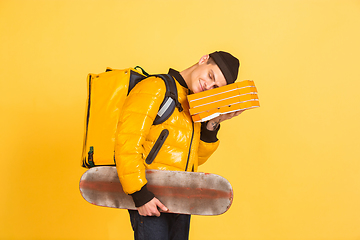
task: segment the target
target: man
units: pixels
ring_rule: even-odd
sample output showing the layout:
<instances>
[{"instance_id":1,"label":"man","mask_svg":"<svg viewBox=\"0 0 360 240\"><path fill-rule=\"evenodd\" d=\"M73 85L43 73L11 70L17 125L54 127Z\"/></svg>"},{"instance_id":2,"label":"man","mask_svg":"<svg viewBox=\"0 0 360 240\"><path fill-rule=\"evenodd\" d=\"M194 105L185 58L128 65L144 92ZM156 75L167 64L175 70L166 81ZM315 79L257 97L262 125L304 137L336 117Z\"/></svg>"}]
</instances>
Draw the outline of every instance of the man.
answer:
<instances>
[{"instance_id":1,"label":"man","mask_svg":"<svg viewBox=\"0 0 360 240\"><path fill-rule=\"evenodd\" d=\"M164 123L157 125L152 125L165 95L165 84L160 78L150 77L137 84L126 99L119 120L115 151L115 158L119 177L124 191L133 197L137 211L129 211L135 239L188 239L190 216L166 213L168 209L147 189L146 184L145 169L152 169L183 171L197 171L198 166L204 163L216 149L219 143L217 136L220 122L239 115L241 111L220 116L206 123L194 123L191 118L187 98L188 94L200 92L219 87L235 82L240 64L237 58L226 52L220 51L204 56L194 65L180 72L170 69L169 73L175 80L178 93L178 100L183 107L183 111L176 110ZM146 158L163 129L168 129L169 134L153 162L149 164L145 163Z\"/></svg>"}]
</instances>

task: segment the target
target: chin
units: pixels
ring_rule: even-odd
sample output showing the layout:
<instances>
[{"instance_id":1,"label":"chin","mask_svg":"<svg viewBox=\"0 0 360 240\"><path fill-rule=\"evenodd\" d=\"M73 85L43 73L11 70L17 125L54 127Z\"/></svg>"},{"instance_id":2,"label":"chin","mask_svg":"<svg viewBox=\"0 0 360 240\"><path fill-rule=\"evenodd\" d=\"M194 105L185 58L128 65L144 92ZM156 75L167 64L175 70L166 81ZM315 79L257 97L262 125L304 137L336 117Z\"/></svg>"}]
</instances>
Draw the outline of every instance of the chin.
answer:
<instances>
[{"instance_id":1,"label":"chin","mask_svg":"<svg viewBox=\"0 0 360 240\"><path fill-rule=\"evenodd\" d=\"M200 85L196 90L196 93L200 93L200 92L204 91L201 87Z\"/></svg>"}]
</instances>

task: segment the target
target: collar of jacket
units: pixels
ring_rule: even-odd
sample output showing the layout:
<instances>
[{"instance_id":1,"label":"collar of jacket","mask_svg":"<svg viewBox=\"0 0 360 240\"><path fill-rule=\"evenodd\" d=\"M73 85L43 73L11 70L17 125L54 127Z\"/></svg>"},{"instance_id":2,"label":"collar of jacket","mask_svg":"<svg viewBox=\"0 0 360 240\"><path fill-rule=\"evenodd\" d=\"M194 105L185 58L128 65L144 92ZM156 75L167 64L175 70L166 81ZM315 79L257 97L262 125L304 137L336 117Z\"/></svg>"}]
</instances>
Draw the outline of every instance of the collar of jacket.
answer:
<instances>
[{"instance_id":1,"label":"collar of jacket","mask_svg":"<svg viewBox=\"0 0 360 240\"><path fill-rule=\"evenodd\" d=\"M183 85L183 87L188 89L187 85L185 81L181 75L178 71L171 68L170 67L168 74L169 74L175 78L182 87Z\"/></svg>"}]
</instances>

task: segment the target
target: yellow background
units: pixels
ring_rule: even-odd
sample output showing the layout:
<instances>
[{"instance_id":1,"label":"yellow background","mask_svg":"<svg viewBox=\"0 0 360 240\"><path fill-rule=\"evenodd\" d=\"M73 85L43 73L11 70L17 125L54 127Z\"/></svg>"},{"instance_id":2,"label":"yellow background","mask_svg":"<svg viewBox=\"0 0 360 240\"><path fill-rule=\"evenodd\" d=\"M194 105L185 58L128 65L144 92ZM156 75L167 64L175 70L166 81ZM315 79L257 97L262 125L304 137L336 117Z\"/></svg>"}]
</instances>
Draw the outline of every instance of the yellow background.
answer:
<instances>
[{"instance_id":1,"label":"yellow background","mask_svg":"<svg viewBox=\"0 0 360 240\"><path fill-rule=\"evenodd\" d=\"M0 161L1 165L0 184L0 239L131 239L132 233L126 211L92 206L83 200L78 189L78 181L84 171L79 164L82 146L86 92L86 76L88 72L98 73L104 71L106 67L123 68L139 65L152 73L165 73L169 67L182 70L199 60L202 55L217 50L228 51L239 57L242 63L239 80L253 79L258 89L261 107L244 113L236 119L223 123L219 135L221 142L219 150L200 171L216 173L228 178L234 187L235 198L232 207L225 215L210 217L192 216L191 239L296 240L360 240L360 148L359 144L360 100L360 2L353 0L324 1L316 0L245 0L193 1L167 0L111 1L107 0L71 1L20 1L0 0Z\"/></svg>"}]
</instances>

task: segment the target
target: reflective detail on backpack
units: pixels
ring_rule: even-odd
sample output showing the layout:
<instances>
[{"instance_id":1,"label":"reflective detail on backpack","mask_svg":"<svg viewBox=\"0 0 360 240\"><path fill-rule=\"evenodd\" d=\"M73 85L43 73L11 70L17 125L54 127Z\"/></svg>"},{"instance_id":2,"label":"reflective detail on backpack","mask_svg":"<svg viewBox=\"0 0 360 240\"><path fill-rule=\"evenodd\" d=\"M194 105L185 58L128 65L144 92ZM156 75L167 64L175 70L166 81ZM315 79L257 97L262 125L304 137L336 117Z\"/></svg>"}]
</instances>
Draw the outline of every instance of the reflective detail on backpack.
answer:
<instances>
[{"instance_id":1,"label":"reflective detail on backpack","mask_svg":"<svg viewBox=\"0 0 360 240\"><path fill-rule=\"evenodd\" d=\"M161 107L157 115L161 118L166 111L174 101L172 98L168 98L164 105Z\"/></svg>"}]
</instances>

